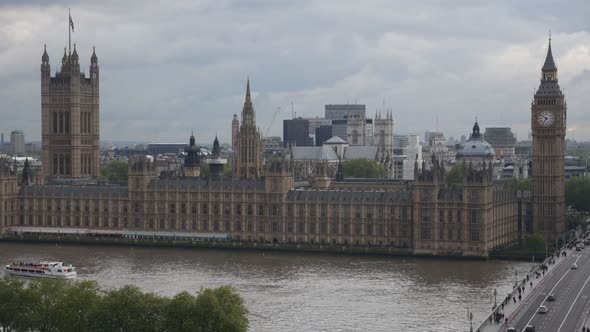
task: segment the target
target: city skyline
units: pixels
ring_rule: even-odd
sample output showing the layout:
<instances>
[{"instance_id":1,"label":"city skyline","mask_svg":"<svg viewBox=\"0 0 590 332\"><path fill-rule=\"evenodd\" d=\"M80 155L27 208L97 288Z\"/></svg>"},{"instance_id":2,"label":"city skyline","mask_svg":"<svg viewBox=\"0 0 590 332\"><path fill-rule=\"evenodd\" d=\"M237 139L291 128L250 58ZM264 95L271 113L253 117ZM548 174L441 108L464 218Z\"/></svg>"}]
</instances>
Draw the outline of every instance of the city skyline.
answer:
<instances>
[{"instance_id":1,"label":"city skyline","mask_svg":"<svg viewBox=\"0 0 590 332\"><path fill-rule=\"evenodd\" d=\"M266 133L275 108L282 107L268 134L280 136L282 119L291 118L291 101L298 116L322 117L324 104L354 102L366 104L369 117L382 105L393 110L395 134L422 133L436 128L455 138L467 133L476 115L482 127L510 126L520 140L527 138L530 126L530 102L539 79L538 67L542 64L547 46L547 29L552 28L554 53L560 66L560 82L568 97L568 139L589 140L590 121L584 116L590 97L584 93L590 86L590 36L581 13L589 6L580 1L546 15L550 5L526 2L513 5L508 2L465 6L456 10L435 4L397 5L377 1L363 8L345 4L305 2L294 8L287 4L260 1L249 6L228 2L211 4L186 2L163 8L153 4L139 8L139 2L132 1L118 6L111 1L99 7L91 4L71 5L76 29L72 36L80 56L81 69L87 72L93 44L102 69L101 100L101 137L106 140L170 141L185 142L193 129L198 142L208 142L217 134L222 142L231 142L231 120L234 113L240 113L243 101L243 87L247 77L251 77L253 101L261 133ZM44 45L46 43L53 72L59 67L63 46L67 46L67 5L55 0L51 5L22 6L5 2L0 7L0 14L7 23L0 33L0 61L8 78L0 95L4 111L0 132L22 127L29 140L40 140L39 66ZM304 18L310 23L305 26L295 25ZM528 3L530 10L517 10ZM559 20L560 15L568 16L568 20Z\"/></svg>"}]
</instances>

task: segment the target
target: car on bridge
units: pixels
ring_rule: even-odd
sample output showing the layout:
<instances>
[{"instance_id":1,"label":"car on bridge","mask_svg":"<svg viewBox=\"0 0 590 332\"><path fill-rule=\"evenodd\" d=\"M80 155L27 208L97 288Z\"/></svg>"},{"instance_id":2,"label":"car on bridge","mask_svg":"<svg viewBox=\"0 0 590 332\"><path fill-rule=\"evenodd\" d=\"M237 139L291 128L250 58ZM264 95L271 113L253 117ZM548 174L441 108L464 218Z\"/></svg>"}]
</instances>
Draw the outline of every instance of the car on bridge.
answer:
<instances>
[{"instance_id":1,"label":"car on bridge","mask_svg":"<svg viewBox=\"0 0 590 332\"><path fill-rule=\"evenodd\" d=\"M570 268L574 269L578 269L578 267L576 263L573 263L572 267Z\"/></svg>"},{"instance_id":2,"label":"car on bridge","mask_svg":"<svg viewBox=\"0 0 590 332\"><path fill-rule=\"evenodd\" d=\"M535 328L534 325L530 324L526 326L524 331L527 332L535 332Z\"/></svg>"},{"instance_id":3,"label":"car on bridge","mask_svg":"<svg viewBox=\"0 0 590 332\"><path fill-rule=\"evenodd\" d=\"M539 307L538 312L538 313L543 314L547 313L548 312L548 308L547 307L542 305L542 306Z\"/></svg>"}]
</instances>

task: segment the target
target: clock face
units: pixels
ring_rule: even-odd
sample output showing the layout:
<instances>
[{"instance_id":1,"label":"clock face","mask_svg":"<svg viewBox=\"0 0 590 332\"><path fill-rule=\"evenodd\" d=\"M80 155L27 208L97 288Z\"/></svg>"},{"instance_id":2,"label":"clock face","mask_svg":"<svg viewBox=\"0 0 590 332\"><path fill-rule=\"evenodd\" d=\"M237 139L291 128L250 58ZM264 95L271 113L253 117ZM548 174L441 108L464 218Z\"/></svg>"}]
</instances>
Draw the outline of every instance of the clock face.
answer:
<instances>
[{"instance_id":1,"label":"clock face","mask_svg":"<svg viewBox=\"0 0 590 332\"><path fill-rule=\"evenodd\" d=\"M538 123L542 126L547 127L552 125L554 120L554 118L553 113L552 113L548 111L543 111L545 112L540 113L538 117Z\"/></svg>"}]
</instances>

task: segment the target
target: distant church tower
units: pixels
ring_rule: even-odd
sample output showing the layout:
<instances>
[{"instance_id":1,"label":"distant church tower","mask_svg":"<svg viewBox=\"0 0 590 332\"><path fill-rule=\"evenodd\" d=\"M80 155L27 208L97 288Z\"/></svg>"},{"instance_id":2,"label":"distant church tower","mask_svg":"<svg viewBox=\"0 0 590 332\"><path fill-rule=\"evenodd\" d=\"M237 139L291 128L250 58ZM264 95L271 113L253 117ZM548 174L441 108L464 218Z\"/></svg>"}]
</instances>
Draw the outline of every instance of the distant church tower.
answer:
<instances>
[{"instance_id":1,"label":"distant church tower","mask_svg":"<svg viewBox=\"0 0 590 332\"><path fill-rule=\"evenodd\" d=\"M534 96L531 107L531 120L533 143L533 188L532 192L533 198L533 231L543 233L548 240L552 241L563 234L565 230L565 181L564 176L566 120L566 112L567 106L564 95L558 85L557 70L552 54L551 45L551 40L549 37L549 46L544 64L542 68L541 83Z\"/></svg>"},{"instance_id":2,"label":"distant church tower","mask_svg":"<svg viewBox=\"0 0 590 332\"><path fill-rule=\"evenodd\" d=\"M383 154L388 154L393 157L394 139L394 133L393 126L394 126L392 114L390 111L387 111L385 117L382 116L380 112L376 114L374 122L374 145L377 145L380 149Z\"/></svg>"},{"instance_id":3,"label":"distant church tower","mask_svg":"<svg viewBox=\"0 0 590 332\"><path fill-rule=\"evenodd\" d=\"M66 178L95 177L100 176L99 161L99 74L98 60L94 48L90 61L90 76L86 77L80 70L79 58L75 43L73 51L69 55L64 48L61 70L51 77L49 58L45 48L42 56L41 73L41 95L43 166L43 174L45 178L57 177Z\"/></svg>"},{"instance_id":4,"label":"distant church tower","mask_svg":"<svg viewBox=\"0 0 590 332\"><path fill-rule=\"evenodd\" d=\"M243 179L260 179L261 175L261 137L256 127L255 118L255 114L251 99L249 79L247 82L246 96L242 112L242 121L239 129L238 138L238 148L239 152L236 165L237 171L236 177Z\"/></svg>"}]
</instances>

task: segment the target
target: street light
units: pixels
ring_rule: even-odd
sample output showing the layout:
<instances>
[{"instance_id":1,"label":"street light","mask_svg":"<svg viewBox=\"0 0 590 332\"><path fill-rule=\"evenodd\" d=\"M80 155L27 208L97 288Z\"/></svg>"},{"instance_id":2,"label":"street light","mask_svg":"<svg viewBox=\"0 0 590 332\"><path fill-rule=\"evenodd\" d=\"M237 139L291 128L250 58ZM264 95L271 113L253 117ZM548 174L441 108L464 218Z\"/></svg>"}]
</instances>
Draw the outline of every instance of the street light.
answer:
<instances>
[{"instance_id":1,"label":"street light","mask_svg":"<svg viewBox=\"0 0 590 332\"><path fill-rule=\"evenodd\" d=\"M495 287L493 291L494 299L494 304L492 309L495 309L497 305L497 291Z\"/></svg>"},{"instance_id":2,"label":"street light","mask_svg":"<svg viewBox=\"0 0 590 332\"><path fill-rule=\"evenodd\" d=\"M470 332L473 332L473 326L472 322L473 318L473 313L471 312L470 311L468 307L467 310L468 315L467 315L470 322Z\"/></svg>"}]
</instances>

